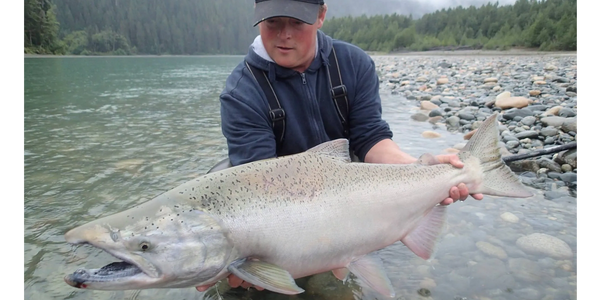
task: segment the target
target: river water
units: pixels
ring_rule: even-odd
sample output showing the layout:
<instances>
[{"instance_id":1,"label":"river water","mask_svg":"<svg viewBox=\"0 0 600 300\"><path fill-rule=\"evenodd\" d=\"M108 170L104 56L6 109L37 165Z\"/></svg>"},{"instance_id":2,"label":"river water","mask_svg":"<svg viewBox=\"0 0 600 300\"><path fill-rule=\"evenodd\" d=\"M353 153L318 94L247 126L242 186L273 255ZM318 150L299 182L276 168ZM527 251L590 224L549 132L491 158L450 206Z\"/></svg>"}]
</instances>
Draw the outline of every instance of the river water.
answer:
<instances>
[{"instance_id":1,"label":"river water","mask_svg":"<svg viewBox=\"0 0 600 300\"><path fill-rule=\"evenodd\" d=\"M62 236L68 229L146 201L163 192L204 173L215 163L226 156L226 144L220 130L219 103L218 96L230 71L240 62L241 56L200 56L196 57L78 57L28 58L24 60L25 81L24 208L24 269L25 299L201 299L205 296L192 288L131 291L95 291L74 289L63 282L63 277L81 267L96 268L114 260L111 256L91 247L67 245ZM535 196L528 199L486 198L480 202L471 200L449 206L447 225L439 243L436 258L429 261L421 260L399 243L379 251L399 299L511 299L575 299L577 286L576 203L555 203L544 198L543 191L536 190ZM397 95L382 93L383 115L393 130L396 142L414 157L426 152L438 154L462 141L462 136L431 125L411 120L410 115L416 111L417 104ZM565 241L575 254L568 260L522 252L515 244L516 239L532 233L544 233ZM305 283L316 287L295 299L350 299L364 297L354 289L329 283L330 277ZM254 292L244 293L230 291L225 293L225 299L285 299L290 298ZM507 256L491 254L481 249L481 241L503 250ZM443 136L437 139L425 139L420 134L426 130L435 130ZM520 219L515 223L507 222L499 216L508 211Z\"/></svg>"}]
</instances>

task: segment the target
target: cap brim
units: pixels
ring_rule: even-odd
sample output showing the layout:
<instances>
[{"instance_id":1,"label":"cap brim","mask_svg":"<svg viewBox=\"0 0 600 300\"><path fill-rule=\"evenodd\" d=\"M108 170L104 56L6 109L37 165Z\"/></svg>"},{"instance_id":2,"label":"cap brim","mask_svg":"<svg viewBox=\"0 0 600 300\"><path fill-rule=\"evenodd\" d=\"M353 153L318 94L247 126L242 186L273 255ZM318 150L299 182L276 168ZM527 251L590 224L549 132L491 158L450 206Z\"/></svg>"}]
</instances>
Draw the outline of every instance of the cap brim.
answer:
<instances>
[{"instance_id":1,"label":"cap brim","mask_svg":"<svg viewBox=\"0 0 600 300\"><path fill-rule=\"evenodd\" d=\"M289 17L294 18L311 25L315 23L317 19L320 6L319 4L315 4L298 1L280 1L275 0L271 1L265 1L257 3L256 4L254 12L254 26L267 19L275 17Z\"/></svg>"}]
</instances>

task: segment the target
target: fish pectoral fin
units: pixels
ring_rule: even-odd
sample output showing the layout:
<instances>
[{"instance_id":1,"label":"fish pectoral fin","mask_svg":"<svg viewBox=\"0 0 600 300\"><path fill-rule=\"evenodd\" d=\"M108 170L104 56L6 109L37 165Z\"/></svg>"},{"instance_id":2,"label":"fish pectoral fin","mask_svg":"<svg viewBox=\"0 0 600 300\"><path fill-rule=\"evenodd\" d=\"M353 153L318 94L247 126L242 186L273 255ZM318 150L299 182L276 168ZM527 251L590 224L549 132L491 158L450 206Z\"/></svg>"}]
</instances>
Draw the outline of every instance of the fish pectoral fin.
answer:
<instances>
[{"instance_id":1,"label":"fish pectoral fin","mask_svg":"<svg viewBox=\"0 0 600 300\"><path fill-rule=\"evenodd\" d=\"M266 262L242 259L233 262L228 267L228 271L239 277L239 278L252 284L266 289L272 291L284 294L292 295L301 293L305 291L296 285L295 281L289 272L275 265Z\"/></svg>"},{"instance_id":2,"label":"fish pectoral fin","mask_svg":"<svg viewBox=\"0 0 600 300\"><path fill-rule=\"evenodd\" d=\"M424 259L432 258L437 240L442 231L445 220L446 212L446 206L437 205L426 215L424 217L414 230L412 231L401 240L408 248L418 256Z\"/></svg>"},{"instance_id":3,"label":"fish pectoral fin","mask_svg":"<svg viewBox=\"0 0 600 300\"><path fill-rule=\"evenodd\" d=\"M344 283L347 279L349 272L350 271L346 268L340 268L332 270L332 271L334 275L337 279L343 281Z\"/></svg>"},{"instance_id":4,"label":"fish pectoral fin","mask_svg":"<svg viewBox=\"0 0 600 300\"><path fill-rule=\"evenodd\" d=\"M367 255L369 256L364 256L348 265L348 269L359 279L359 283L361 286L369 288L387 297L395 297L395 292L391 283L391 282L387 276L381 259L376 255Z\"/></svg>"}]
</instances>

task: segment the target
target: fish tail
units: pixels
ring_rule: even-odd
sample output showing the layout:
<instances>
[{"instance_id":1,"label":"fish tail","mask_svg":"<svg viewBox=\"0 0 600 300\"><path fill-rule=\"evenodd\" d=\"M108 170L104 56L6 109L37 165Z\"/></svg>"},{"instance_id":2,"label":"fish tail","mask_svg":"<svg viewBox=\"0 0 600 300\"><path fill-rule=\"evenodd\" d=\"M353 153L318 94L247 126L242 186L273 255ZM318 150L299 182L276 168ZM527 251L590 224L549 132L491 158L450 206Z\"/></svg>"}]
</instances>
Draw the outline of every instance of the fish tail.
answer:
<instances>
[{"instance_id":1,"label":"fish tail","mask_svg":"<svg viewBox=\"0 0 600 300\"><path fill-rule=\"evenodd\" d=\"M458 155L465 165L476 161L483 173L483 178L480 185L479 183L475 189L470 189L470 193L479 193L496 196L517 197L529 197L533 195L520 181L519 179L504 162L501 157L498 141L499 134L497 118L498 114L496 113L484 121ZM478 158L473 161L472 157Z\"/></svg>"}]
</instances>

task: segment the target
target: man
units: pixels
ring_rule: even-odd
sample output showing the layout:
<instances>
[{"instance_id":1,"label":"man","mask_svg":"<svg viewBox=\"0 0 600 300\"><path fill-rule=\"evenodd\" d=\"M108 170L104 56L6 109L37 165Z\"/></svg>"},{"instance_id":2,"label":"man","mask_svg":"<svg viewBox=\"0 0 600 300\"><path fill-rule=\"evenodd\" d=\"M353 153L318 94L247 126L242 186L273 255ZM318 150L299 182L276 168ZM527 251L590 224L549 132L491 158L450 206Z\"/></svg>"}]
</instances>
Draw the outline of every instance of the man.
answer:
<instances>
[{"instance_id":1,"label":"man","mask_svg":"<svg viewBox=\"0 0 600 300\"><path fill-rule=\"evenodd\" d=\"M244 61L237 66L227 80L225 89L220 97L221 105L222 131L227 140L230 161L233 166L253 161L302 152L323 142L344 137L349 139L351 151L362 161L369 163L393 163L404 164L415 163L417 159L404 152L391 140L392 133L387 123L381 119L381 103L379 93L379 82L373 60L357 46L331 39L319 30L323 24L327 10L323 0L255 0L255 25L259 26L260 35L255 39ZM348 101L347 129L343 124L331 95L331 86L329 56L335 48ZM274 123L269 114L271 109L266 94L257 81L257 76L265 76L285 114L283 142L274 132ZM465 200L469 195L467 187L463 183L449 190L449 197L440 202L445 206L458 200ZM456 155L437 155L437 163L449 163L461 169L463 165ZM233 287L241 286L246 288L251 285L230 274L228 283ZM483 194L473 194L473 198L482 200ZM257 74L249 69L250 65L259 70ZM210 286L200 286L197 290L204 291Z\"/></svg>"}]
</instances>

